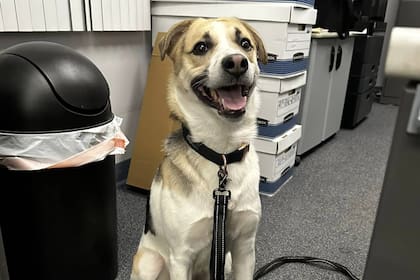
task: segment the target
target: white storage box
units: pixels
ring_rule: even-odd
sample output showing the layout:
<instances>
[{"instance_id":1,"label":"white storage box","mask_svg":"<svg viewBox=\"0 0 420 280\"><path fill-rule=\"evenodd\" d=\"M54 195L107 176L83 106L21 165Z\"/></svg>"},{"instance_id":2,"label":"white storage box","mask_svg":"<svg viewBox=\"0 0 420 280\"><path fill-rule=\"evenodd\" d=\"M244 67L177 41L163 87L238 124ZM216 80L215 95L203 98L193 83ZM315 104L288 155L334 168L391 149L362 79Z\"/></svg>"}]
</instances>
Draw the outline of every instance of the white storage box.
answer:
<instances>
[{"instance_id":1,"label":"white storage box","mask_svg":"<svg viewBox=\"0 0 420 280\"><path fill-rule=\"evenodd\" d=\"M258 114L259 123L264 121L266 125L277 125L282 123L297 115L299 111L299 107L302 88L306 82L306 71L287 77L265 76L260 76L257 83L259 89L261 101L261 109Z\"/></svg>"},{"instance_id":2,"label":"white storage box","mask_svg":"<svg viewBox=\"0 0 420 280\"><path fill-rule=\"evenodd\" d=\"M211 3L218 2L216 3L225 2L274 2L285 3L283 2L291 3L295 3L305 5L307 5L313 8L315 0L151 0L154 2L164 1L165 2L184 2L205 3Z\"/></svg>"},{"instance_id":3,"label":"white storage box","mask_svg":"<svg viewBox=\"0 0 420 280\"><path fill-rule=\"evenodd\" d=\"M286 92L298 88L302 87L306 84L307 76L307 71L281 76L275 76L261 73L257 81L257 86L260 91L279 93Z\"/></svg>"},{"instance_id":4,"label":"white storage box","mask_svg":"<svg viewBox=\"0 0 420 280\"><path fill-rule=\"evenodd\" d=\"M285 170L280 178L274 182L269 182L262 180L259 185L259 190L260 194L265 195L271 197L275 195L280 189L282 187L293 178L294 167L290 167L292 168Z\"/></svg>"},{"instance_id":5,"label":"white storage box","mask_svg":"<svg viewBox=\"0 0 420 280\"><path fill-rule=\"evenodd\" d=\"M267 52L272 54L276 57L275 60L291 60L299 56L306 57L309 55L309 51L311 40L312 25L315 24L317 11L305 5L286 3L265 2L221 1L210 3L204 1L198 2L158 1L153 1L151 10L152 18L152 42L154 42L157 32L165 32L174 24L182 20L189 18L202 17L209 18L226 16L229 10L229 16L237 17L245 20L253 26L261 36L264 42Z\"/></svg>"},{"instance_id":6,"label":"white storage box","mask_svg":"<svg viewBox=\"0 0 420 280\"><path fill-rule=\"evenodd\" d=\"M301 125L295 125L294 127L283 134L273 139L269 138L258 137L253 141L259 158L260 172L261 179L265 182L275 182L287 171L294 166L297 147L297 143L301 136Z\"/></svg>"},{"instance_id":7,"label":"white storage box","mask_svg":"<svg viewBox=\"0 0 420 280\"><path fill-rule=\"evenodd\" d=\"M298 114L302 88L298 88L287 92L279 93L264 92L261 96L262 103L261 108L265 108L259 111L258 120L259 124L263 121L268 125L278 125L287 121L294 117Z\"/></svg>"},{"instance_id":8,"label":"white storage box","mask_svg":"<svg viewBox=\"0 0 420 280\"><path fill-rule=\"evenodd\" d=\"M190 17L237 17L245 20L249 20L281 22L288 22L313 25L316 21L316 10L306 4L302 4L297 1L235 1L214 1L204 0L200 1L170 0L153 0L151 14L154 15L164 15Z\"/></svg>"},{"instance_id":9,"label":"white storage box","mask_svg":"<svg viewBox=\"0 0 420 280\"><path fill-rule=\"evenodd\" d=\"M275 56L275 60L288 60L295 59L299 56L308 57L311 42L312 26L313 22L306 24L304 23L308 22L303 15L301 22L297 23L292 21L288 22L282 22L259 20L248 20L246 21L255 28L262 38L267 52ZM315 15L317 10L310 9L306 10L315 11Z\"/></svg>"},{"instance_id":10,"label":"white storage box","mask_svg":"<svg viewBox=\"0 0 420 280\"><path fill-rule=\"evenodd\" d=\"M305 71L308 69L309 61L309 56L304 56L306 51L304 52L298 52L294 54L292 59L274 60L270 57L267 64L258 63L262 74L268 75L281 76L289 75Z\"/></svg>"},{"instance_id":11,"label":"white storage box","mask_svg":"<svg viewBox=\"0 0 420 280\"><path fill-rule=\"evenodd\" d=\"M312 25L296 24L284 22L270 22L246 21L257 30L263 40L266 51L274 57L274 60L291 60L301 56L308 57L310 48L311 41ZM166 32L173 24L191 17L156 15L152 15L152 36L154 41L158 32Z\"/></svg>"},{"instance_id":12,"label":"white storage box","mask_svg":"<svg viewBox=\"0 0 420 280\"><path fill-rule=\"evenodd\" d=\"M276 125L268 125L267 121L261 119L257 119L258 129L258 136L268 138L277 138L278 136L283 134L294 127L297 123L298 118L295 114L294 116L290 116L289 118L284 120L284 122Z\"/></svg>"}]
</instances>

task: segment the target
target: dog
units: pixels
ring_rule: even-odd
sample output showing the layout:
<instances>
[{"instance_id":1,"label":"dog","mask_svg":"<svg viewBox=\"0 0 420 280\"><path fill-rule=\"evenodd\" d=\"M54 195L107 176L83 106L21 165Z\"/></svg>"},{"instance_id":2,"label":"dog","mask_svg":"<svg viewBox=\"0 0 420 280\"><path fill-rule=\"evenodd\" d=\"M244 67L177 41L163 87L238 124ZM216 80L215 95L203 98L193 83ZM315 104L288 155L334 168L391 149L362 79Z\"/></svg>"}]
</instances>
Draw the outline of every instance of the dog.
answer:
<instances>
[{"instance_id":1,"label":"dog","mask_svg":"<svg viewBox=\"0 0 420 280\"><path fill-rule=\"evenodd\" d=\"M172 116L188 129L190 139L195 143L203 144L219 154L227 154L245 145L249 145L249 149L241 161L227 165L229 179L226 188L231 191L231 198L228 205L226 230L226 249L230 257L232 276L238 280L252 280L255 264L255 240L261 213L261 204L258 191L259 181L259 171L258 158L251 141L257 134L256 120L259 103L256 81L259 74L258 60L267 63L267 54L260 36L250 25L236 18L224 18L210 19L196 18L182 21L172 26L160 42L159 46L162 60L169 56L173 63L173 71L169 80L167 99ZM201 280L210 279L209 267L212 239L214 205L213 192L218 186L218 166L192 149L185 139L184 131L180 130L170 135L166 140L164 146L164 158L153 180L149 200L145 228L136 254L133 259L131 280L149 280L162 279L180 280L197 279Z\"/></svg>"}]
</instances>

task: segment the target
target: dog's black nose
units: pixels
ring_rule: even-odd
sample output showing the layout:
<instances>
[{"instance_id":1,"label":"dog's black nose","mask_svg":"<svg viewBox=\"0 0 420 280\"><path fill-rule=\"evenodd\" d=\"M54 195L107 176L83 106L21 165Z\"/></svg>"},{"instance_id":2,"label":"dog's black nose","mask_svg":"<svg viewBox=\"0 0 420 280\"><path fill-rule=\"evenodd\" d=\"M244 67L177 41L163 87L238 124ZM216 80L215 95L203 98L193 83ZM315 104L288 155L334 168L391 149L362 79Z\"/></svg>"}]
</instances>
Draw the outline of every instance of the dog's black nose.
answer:
<instances>
[{"instance_id":1,"label":"dog's black nose","mask_svg":"<svg viewBox=\"0 0 420 280\"><path fill-rule=\"evenodd\" d=\"M236 77L238 77L246 72L248 68L248 62L247 58L240 54L231 54L233 55L226 56L222 61L222 66L225 71L232 75Z\"/></svg>"}]
</instances>

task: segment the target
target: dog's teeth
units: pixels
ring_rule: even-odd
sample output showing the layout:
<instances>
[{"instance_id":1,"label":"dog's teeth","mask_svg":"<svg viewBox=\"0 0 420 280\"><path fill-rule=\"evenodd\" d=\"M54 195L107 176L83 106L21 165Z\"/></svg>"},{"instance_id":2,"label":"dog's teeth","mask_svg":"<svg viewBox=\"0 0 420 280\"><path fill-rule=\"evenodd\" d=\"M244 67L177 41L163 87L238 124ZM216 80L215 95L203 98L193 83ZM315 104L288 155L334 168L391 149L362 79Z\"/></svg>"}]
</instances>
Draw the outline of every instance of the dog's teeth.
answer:
<instances>
[{"instance_id":1,"label":"dog's teeth","mask_svg":"<svg viewBox=\"0 0 420 280\"><path fill-rule=\"evenodd\" d=\"M220 98L220 110L223 111L224 111L225 106L224 105L224 99L222 98Z\"/></svg>"}]
</instances>

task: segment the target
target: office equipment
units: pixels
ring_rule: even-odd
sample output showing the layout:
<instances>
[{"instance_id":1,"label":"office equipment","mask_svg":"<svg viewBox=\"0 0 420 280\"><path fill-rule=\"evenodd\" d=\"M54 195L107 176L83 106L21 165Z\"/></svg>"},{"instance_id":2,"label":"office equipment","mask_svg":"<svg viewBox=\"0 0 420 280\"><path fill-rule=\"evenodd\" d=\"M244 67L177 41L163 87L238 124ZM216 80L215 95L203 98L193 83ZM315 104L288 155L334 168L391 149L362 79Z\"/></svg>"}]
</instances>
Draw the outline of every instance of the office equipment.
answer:
<instances>
[{"instance_id":1,"label":"office equipment","mask_svg":"<svg viewBox=\"0 0 420 280\"><path fill-rule=\"evenodd\" d=\"M364 32L355 36L355 42L349 79L344 108L343 117L341 126L345 128L354 128L367 117L370 112L376 93L376 87L378 72L380 66L381 54L385 34L386 24L384 21L387 1L385 0L376 1L366 0L356 0L354 3L354 13L358 16L358 21L354 24L354 28Z\"/></svg>"}]
</instances>

